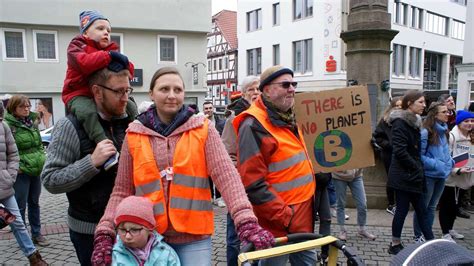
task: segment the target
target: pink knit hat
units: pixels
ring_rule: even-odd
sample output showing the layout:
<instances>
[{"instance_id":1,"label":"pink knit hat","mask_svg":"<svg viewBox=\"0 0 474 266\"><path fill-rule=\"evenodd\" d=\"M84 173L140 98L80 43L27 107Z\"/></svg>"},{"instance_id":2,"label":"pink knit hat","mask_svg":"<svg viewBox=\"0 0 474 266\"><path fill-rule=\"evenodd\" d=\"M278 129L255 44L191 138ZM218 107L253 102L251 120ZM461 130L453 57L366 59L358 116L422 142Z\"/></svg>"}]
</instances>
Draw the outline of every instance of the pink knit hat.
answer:
<instances>
[{"instance_id":1,"label":"pink knit hat","mask_svg":"<svg viewBox=\"0 0 474 266\"><path fill-rule=\"evenodd\" d=\"M144 197L134 196L129 196L121 201L116 210L115 219L115 225L117 226L123 222L130 222L142 225L149 229L154 229L156 226L156 222L154 216L153 210L153 206L152 202L148 199Z\"/></svg>"}]
</instances>

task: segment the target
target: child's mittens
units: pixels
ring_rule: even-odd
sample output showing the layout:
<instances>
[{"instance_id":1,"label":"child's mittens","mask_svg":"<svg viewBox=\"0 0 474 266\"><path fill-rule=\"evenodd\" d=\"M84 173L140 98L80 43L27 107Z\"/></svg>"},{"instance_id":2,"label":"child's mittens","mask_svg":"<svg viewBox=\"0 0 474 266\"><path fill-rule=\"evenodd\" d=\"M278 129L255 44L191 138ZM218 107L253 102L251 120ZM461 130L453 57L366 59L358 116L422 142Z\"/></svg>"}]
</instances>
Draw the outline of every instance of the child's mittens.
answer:
<instances>
[{"instance_id":1,"label":"child's mittens","mask_svg":"<svg viewBox=\"0 0 474 266\"><path fill-rule=\"evenodd\" d=\"M238 235L240 239L244 245L250 242L254 245L256 250L266 249L267 248L271 248L275 243L275 239L271 232L268 231L261 227L257 222L251 221L252 222L247 222L238 226L237 231Z\"/></svg>"},{"instance_id":2,"label":"child's mittens","mask_svg":"<svg viewBox=\"0 0 474 266\"><path fill-rule=\"evenodd\" d=\"M108 66L106 67L110 70L114 72L118 72L122 70L130 68L129 67L129 62L128 57L118 52L114 51L110 51L109 54L111 58L111 60Z\"/></svg>"},{"instance_id":3,"label":"child's mittens","mask_svg":"<svg viewBox=\"0 0 474 266\"><path fill-rule=\"evenodd\" d=\"M100 233L95 236L94 241L94 247L91 260L92 264L92 265L96 266L101 265L111 265L112 261L112 251L114 243L113 238L109 235L104 233Z\"/></svg>"}]
</instances>

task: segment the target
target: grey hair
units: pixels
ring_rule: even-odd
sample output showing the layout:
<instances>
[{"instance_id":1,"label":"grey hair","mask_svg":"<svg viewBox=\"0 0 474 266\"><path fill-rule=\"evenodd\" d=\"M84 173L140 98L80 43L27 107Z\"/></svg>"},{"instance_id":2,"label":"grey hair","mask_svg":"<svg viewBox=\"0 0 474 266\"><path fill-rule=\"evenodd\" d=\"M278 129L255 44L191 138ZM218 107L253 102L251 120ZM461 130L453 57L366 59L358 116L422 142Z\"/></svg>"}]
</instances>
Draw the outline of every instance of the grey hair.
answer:
<instances>
[{"instance_id":1,"label":"grey hair","mask_svg":"<svg viewBox=\"0 0 474 266\"><path fill-rule=\"evenodd\" d=\"M252 84L257 81L260 81L259 77L251 75L252 76L248 76L243 79L241 85L241 92L244 93L245 93L248 87Z\"/></svg>"}]
</instances>

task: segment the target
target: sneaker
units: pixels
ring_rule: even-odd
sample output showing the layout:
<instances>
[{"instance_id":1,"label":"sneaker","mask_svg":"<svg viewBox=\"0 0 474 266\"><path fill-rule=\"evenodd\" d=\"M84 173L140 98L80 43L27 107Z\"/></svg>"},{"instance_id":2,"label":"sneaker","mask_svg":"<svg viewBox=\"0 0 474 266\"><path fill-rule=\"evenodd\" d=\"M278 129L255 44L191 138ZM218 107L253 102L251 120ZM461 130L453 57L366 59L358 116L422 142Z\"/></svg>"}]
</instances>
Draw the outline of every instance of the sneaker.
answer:
<instances>
[{"instance_id":1,"label":"sneaker","mask_svg":"<svg viewBox=\"0 0 474 266\"><path fill-rule=\"evenodd\" d=\"M470 219L470 217L469 213L468 213L462 208L458 208L457 213L457 217L468 219Z\"/></svg>"},{"instance_id":2,"label":"sneaker","mask_svg":"<svg viewBox=\"0 0 474 266\"><path fill-rule=\"evenodd\" d=\"M450 234L444 234L442 238L446 240L450 241L454 243L457 243L455 241Z\"/></svg>"},{"instance_id":3,"label":"sneaker","mask_svg":"<svg viewBox=\"0 0 474 266\"><path fill-rule=\"evenodd\" d=\"M459 233L453 229L454 230L449 230L449 234L453 237L451 238L458 239L464 239L464 235L463 235Z\"/></svg>"},{"instance_id":4,"label":"sneaker","mask_svg":"<svg viewBox=\"0 0 474 266\"><path fill-rule=\"evenodd\" d=\"M103 165L104 170L107 171L111 168L118 163L119 156L119 152L117 152L109 158Z\"/></svg>"},{"instance_id":5,"label":"sneaker","mask_svg":"<svg viewBox=\"0 0 474 266\"><path fill-rule=\"evenodd\" d=\"M402 250L404 249L404 247L401 243L397 245L392 245L392 244L391 242L388 250L388 252L389 254L396 255Z\"/></svg>"},{"instance_id":6,"label":"sneaker","mask_svg":"<svg viewBox=\"0 0 474 266\"><path fill-rule=\"evenodd\" d=\"M386 210L389 214L394 215L395 215L396 207L395 205L389 205Z\"/></svg>"},{"instance_id":7,"label":"sneaker","mask_svg":"<svg viewBox=\"0 0 474 266\"><path fill-rule=\"evenodd\" d=\"M427 241L425 239L424 236L416 236L414 237L413 238L414 242L417 243L423 243Z\"/></svg>"},{"instance_id":8,"label":"sneaker","mask_svg":"<svg viewBox=\"0 0 474 266\"><path fill-rule=\"evenodd\" d=\"M46 247L44 246L49 246L49 243L46 238L42 235L40 235L32 237L32 239L33 243L39 246Z\"/></svg>"},{"instance_id":9,"label":"sneaker","mask_svg":"<svg viewBox=\"0 0 474 266\"><path fill-rule=\"evenodd\" d=\"M216 199L216 205L219 207L226 207L226 205L223 199L221 198L223 197Z\"/></svg>"},{"instance_id":10,"label":"sneaker","mask_svg":"<svg viewBox=\"0 0 474 266\"><path fill-rule=\"evenodd\" d=\"M346 241L347 239L347 231L341 231L338 236L338 238L342 241Z\"/></svg>"},{"instance_id":11,"label":"sneaker","mask_svg":"<svg viewBox=\"0 0 474 266\"><path fill-rule=\"evenodd\" d=\"M335 208L331 208L331 216L335 218L337 218L337 212ZM349 220L349 215L345 214L345 220Z\"/></svg>"},{"instance_id":12,"label":"sneaker","mask_svg":"<svg viewBox=\"0 0 474 266\"><path fill-rule=\"evenodd\" d=\"M360 230L359 229L358 234L361 236L373 241L374 240L376 239L376 236L370 233L365 230Z\"/></svg>"}]
</instances>

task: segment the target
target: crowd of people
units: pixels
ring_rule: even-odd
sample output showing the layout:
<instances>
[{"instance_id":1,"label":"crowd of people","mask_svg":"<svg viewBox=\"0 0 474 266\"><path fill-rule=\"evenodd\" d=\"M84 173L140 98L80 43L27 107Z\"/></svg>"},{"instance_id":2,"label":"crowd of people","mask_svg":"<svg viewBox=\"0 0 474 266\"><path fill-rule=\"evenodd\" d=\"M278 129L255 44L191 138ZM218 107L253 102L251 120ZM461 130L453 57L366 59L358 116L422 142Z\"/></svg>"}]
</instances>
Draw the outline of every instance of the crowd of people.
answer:
<instances>
[{"instance_id":1,"label":"crowd of people","mask_svg":"<svg viewBox=\"0 0 474 266\"><path fill-rule=\"evenodd\" d=\"M219 205L227 208L227 264L236 266L241 244L252 243L258 250L274 246L275 238L294 233L313 233L318 219L320 235L330 235L331 216L336 216L339 229L338 238L345 241L349 238L345 225L346 190L349 186L357 209L358 235L370 240L377 239L367 226L367 202L363 179L363 169L351 169L329 173L316 173L295 116L295 93L298 84L291 69L280 65L269 67L259 76L245 77L240 84L241 94L227 106L227 118L223 121L214 115L212 102L204 102L202 116L196 105L184 103L186 88L180 72L175 67L163 67L157 70L151 79L148 92L151 102L138 109L129 96L133 92L129 80L133 76L134 66L110 39L111 28L108 19L96 11L85 11L80 14L80 32L68 46L68 67L62 95L69 114L56 122L46 156L37 127L51 124L47 107L37 108L41 115L30 111L31 103L25 95L15 95L7 101L5 116L3 105L0 101L0 202L17 218L10 226L21 249L32 265L47 265L34 245L46 246L50 244L41 233L39 198L42 186L53 194L66 193L68 201L68 216L69 236L81 265L210 265L212 256L211 237L214 231L213 201L220 197L222 201ZM433 226L436 209L439 203L439 218L444 238L453 241L464 237L454 229L454 221L464 207L461 192L467 194L474 182L472 159L474 115L469 109L456 112L452 96L443 96L426 109L425 98L421 91L407 91L403 97L393 98L373 134L387 173L387 212L393 214L392 237L388 252L395 255L403 249L401 234L410 205L416 210L413 222L415 242L434 240ZM328 261L328 246L323 246L319 255L312 249L258 261L260 265L315 265L317 260ZM25 224L26 208L31 229L31 238Z\"/></svg>"}]
</instances>

